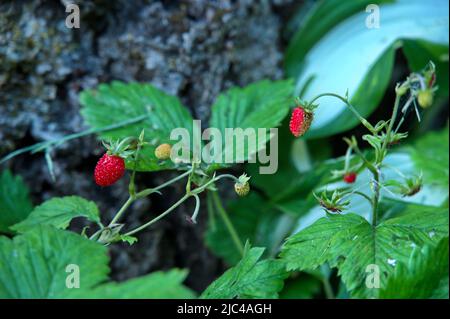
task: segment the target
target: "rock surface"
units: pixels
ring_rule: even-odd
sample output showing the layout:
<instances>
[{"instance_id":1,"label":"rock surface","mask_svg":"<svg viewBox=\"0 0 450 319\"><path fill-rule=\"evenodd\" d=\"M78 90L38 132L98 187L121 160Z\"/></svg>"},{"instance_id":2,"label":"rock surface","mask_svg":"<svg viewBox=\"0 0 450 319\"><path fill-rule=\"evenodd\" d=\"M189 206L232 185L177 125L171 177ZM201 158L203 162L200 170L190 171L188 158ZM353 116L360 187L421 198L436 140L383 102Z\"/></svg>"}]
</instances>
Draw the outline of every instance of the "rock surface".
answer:
<instances>
[{"instance_id":1,"label":"rock surface","mask_svg":"<svg viewBox=\"0 0 450 319\"><path fill-rule=\"evenodd\" d=\"M65 26L65 1L37 1L1 1L0 7L0 156L18 148L87 129L79 112L78 92L83 89L95 87L99 83L115 80L149 82L169 93L179 97L197 119L208 121L211 103L221 91L235 85L244 85L264 78L277 79L282 77L281 28L286 17L279 13L294 5L292 0L253 1L249 0L197 1L106 1L73 1L79 6L81 14L81 29L70 29ZM171 216L139 235L139 242L132 247L122 244L111 247L112 278L123 280L156 270L177 267L191 269L186 284L196 290L201 290L223 271L223 264L206 249L202 238L206 219L204 210L199 224L195 226L186 223L185 216L192 211L192 203L187 203ZM35 205L53 196L75 194L93 200L100 206L103 220L108 220L127 198L127 178L109 189L100 189L93 183L92 172L97 159L101 154L102 148L94 136L88 136L62 145L51 152L55 164L56 181L52 182L42 153L22 155L5 165L24 177L31 190ZM171 188L161 197L143 200L133 206L125 220L130 227L148 219L162 210L183 192L183 184ZM137 181L142 185L156 185L173 176L169 171L155 174L142 174Z\"/></svg>"}]
</instances>

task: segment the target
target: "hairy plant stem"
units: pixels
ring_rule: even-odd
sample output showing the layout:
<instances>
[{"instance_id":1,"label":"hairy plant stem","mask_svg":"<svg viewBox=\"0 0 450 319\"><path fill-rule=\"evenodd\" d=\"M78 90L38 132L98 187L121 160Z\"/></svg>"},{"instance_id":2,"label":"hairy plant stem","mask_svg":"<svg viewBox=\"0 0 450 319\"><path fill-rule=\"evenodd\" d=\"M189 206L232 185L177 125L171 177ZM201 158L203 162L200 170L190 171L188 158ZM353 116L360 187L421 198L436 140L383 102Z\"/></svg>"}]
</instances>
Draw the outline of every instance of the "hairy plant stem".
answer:
<instances>
[{"instance_id":1,"label":"hairy plant stem","mask_svg":"<svg viewBox=\"0 0 450 319\"><path fill-rule=\"evenodd\" d=\"M222 204L217 192L212 192L212 196L213 200L218 212L224 223L236 248L243 258L244 254L244 247L238 235L238 234L229 218L227 213Z\"/></svg>"},{"instance_id":2,"label":"hairy plant stem","mask_svg":"<svg viewBox=\"0 0 450 319\"><path fill-rule=\"evenodd\" d=\"M186 194L181 198L174 204L161 214L156 217L148 222L140 226L135 229L128 232L123 235L127 236L130 236L150 226L161 219L167 215L180 205L186 200L190 197L194 195L191 194Z\"/></svg>"},{"instance_id":3,"label":"hairy plant stem","mask_svg":"<svg viewBox=\"0 0 450 319\"><path fill-rule=\"evenodd\" d=\"M322 97L327 96L334 97L344 102L349 109L370 132L374 133L375 131L374 127L363 117L360 114L356 109L348 100L348 98L340 96L340 95L333 93L322 93L313 98L309 103L309 105L311 105L317 100Z\"/></svg>"},{"instance_id":4,"label":"hairy plant stem","mask_svg":"<svg viewBox=\"0 0 450 319\"><path fill-rule=\"evenodd\" d=\"M323 277L322 280L323 285L325 294L327 299L335 299L335 297L334 293L332 289L332 287L328 278L327 277Z\"/></svg>"},{"instance_id":5,"label":"hairy plant stem","mask_svg":"<svg viewBox=\"0 0 450 319\"><path fill-rule=\"evenodd\" d=\"M58 139L37 143L33 145L22 148L10 153L4 157L0 160L0 164L1 164L19 155L27 152L31 152L33 153L47 149L51 147L57 146L67 141L85 136L92 134L104 132L112 130L140 122L147 118L149 115L143 115L107 126L99 128L92 128L81 132L68 135Z\"/></svg>"},{"instance_id":6,"label":"hairy plant stem","mask_svg":"<svg viewBox=\"0 0 450 319\"><path fill-rule=\"evenodd\" d=\"M382 145L381 154L383 154L387 147L394 124L398 112L400 101L401 96L398 94L396 94L392 115L390 120L389 125L386 131L386 136L384 140ZM380 165L382 164L383 158L376 164Z\"/></svg>"}]
</instances>

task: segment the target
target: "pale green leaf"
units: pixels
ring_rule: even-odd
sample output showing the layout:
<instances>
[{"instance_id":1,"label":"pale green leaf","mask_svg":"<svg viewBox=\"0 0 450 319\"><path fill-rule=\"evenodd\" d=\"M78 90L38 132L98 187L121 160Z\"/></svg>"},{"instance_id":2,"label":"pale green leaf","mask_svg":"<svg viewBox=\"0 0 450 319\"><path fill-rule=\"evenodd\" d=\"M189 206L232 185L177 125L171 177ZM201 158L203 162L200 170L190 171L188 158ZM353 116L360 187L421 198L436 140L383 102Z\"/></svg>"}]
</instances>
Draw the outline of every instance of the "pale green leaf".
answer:
<instances>
[{"instance_id":1,"label":"pale green leaf","mask_svg":"<svg viewBox=\"0 0 450 319\"><path fill-rule=\"evenodd\" d=\"M298 75L301 70L303 61L309 50L328 32L339 23L352 15L364 11L368 4L373 4L374 0L355 0L351 1L333 0L322 0L314 3L300 27L291 39L285 54L285 68L288 75L293 77ZM394 0L383 0L375 2L378 4L392 2Z\"/></svg>"},{"instance_id":2,"label":"pale green leaf","mask_svg":"<svg viewBox=\"0 0 450 319\"><path fill-rule=\"evenodd\" d=\"M283 282L288 274L285 269L284 263L279 260L270 259L264 260L259 260L263 254L265 248L250 248L246 253L240 262L235 266L228 270L205 290L200 298L215 299L250 298L276 298L279 292L283 287Z\"/></svg>"},{"instance_id":3,"label":"pale green leaf","mask_svg":"<svg viewBox=\"0 0 450 319\"><path fill-rule=\"evenodd\" d=\"M100 222L99 212L95 203L93 202L77 196L65 196L67 197L53 198L36 207L26 219L19 223L14 225L10 228L15 231L22 232L28 231L40 225L50 225L59 228L64 229L68 227L72 219L78 217L84 217L91 221L98 223Z\"/></svg>"},{"instance_id":4,"label":"pale green leaf","mask_svg":"<svg viewBox=\"0 0 450 319\"><path fill-rule=\"evenodd\" d=\"M0 175L0 232L7 233L11 233L10 226L15 224L26 218L29 215L33 208L29 195L28 189L20 176L13 176L9 170L5 170Z\"/></svg>"}]
</instances>

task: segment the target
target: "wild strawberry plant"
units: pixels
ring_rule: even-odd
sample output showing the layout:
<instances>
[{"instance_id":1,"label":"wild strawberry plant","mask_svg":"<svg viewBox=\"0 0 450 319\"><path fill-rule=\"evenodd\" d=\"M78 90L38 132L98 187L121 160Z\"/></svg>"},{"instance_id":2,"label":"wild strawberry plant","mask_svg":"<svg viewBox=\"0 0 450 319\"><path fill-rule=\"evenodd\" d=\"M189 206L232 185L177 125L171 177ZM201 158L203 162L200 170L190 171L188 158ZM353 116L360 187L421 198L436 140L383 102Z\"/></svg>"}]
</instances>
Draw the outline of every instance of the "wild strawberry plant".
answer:
<instances>
[{"instance_id":1,"label":"wild strawberry plant","mask_svg":"<svg viewBox=\"0 0 450 319\"><path fill-rule=\"evenodd\" d=\"M422 72L413 73L396 87L396 95L390 119L373 124L364 118L345 96L332 93L321 94L309 101L297 100L288 123L280 134L280 153L287 152L288 132L296 138L307 133L317 108L327 107L318 103L321 97L330 96L342 101L369 132L360 138L353 136L344 140L348 147L344 158L322 163L299 176L281 163L280 172L273 176L259 176L251 165L247 167L252 176L221 174L219 169L230 166L221 162L206 163L193 156L189 162L179 161L172 153L171 130L181 127L187 129L192 136L195 130L190 114L178 99L146 84L112 82L81 94L82 113L91 129L56 141L48 141L13 153L2 160L7 160L26 151L45 151L50 171L52 163L49 150L61 143L88 134L97 133L106 149L93 171L92 187L108 187L124 177L129 180L128 197L111 220L104 220L95 203L77 196L53 198L33 208L23 182L6 171L1 174L0 210L0 231L8 235L0 237L0 297L21 298L41 297L60 298L190 298L196 295L182 284L187 272L177 269L165 272L157 272L119 284L108 281L108 266L107 247L121 240L132 244L139 240L139 234L176 210L185 201L191 200L196 204L189 221L195 224L200 213L201 193L206 193L209 216L206 244L232 267L206 289L199 297L206 298L272 298L288 296L292 280L302 283L317 277L327 296L332 297L337 293L328 280L332 269L337 269L344 290L354 297L441 297L448 293L448 206L408 202L408 198L421 193L431 177L442 174L442 167L446 168L448 183L448 163L427 153L425 142L411 150L411 155L426 161L437 161L435 165L418 165L425 170L408 176L390 165L389 155L393 146L403 141L407 136L402 127L409 112L420 115L421 109L430 107L436 89L434 64L430 63ZM212 108L210 126L223 131L228 127L255 128L279 126L288 113L292 98L293 86L291 81L261 81L242 89L233 88L218 97ZM131 205L142 198L164 192L171 184L185 182L185 193L165 211L134 228L123 223L124 215L132 212ZM172 169L176 176L156 187L140 189L135 182L136 173ZM234 191L242 198L227 207L223 204L217 188L220 180L234 181ZM317 218L306 227L297 213L310 210L318 204L326 216ZM78 234L67 230L72 218L85 217L93 224ZM270 136L264 134L256 149L245 148L242 162L264 147ZM76 290L66 274L75 264L81 280ZM365 202L370 211L348 212L357 198ZM234 151L229 145L223 144L223 154ZM368 150L361 147L363 141L373 149ZM251 193L251 184L260 191Z\"/></svg>"}]
</instances>

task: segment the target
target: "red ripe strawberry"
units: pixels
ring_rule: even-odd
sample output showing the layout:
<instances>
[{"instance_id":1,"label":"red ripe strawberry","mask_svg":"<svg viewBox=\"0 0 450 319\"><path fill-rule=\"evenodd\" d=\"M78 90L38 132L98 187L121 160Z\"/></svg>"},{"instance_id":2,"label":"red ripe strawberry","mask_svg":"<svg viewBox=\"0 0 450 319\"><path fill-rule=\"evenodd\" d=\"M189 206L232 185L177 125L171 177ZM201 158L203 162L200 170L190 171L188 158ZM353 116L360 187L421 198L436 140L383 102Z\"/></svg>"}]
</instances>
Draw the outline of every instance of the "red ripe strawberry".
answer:
<instances>
[{"instance_id":1,"label":"red ripe strawberry","mask_svg":"<svg viewBox=\"0 0 450 319\"><path fill-rule=\"evenodd\" d=\"M301 106L297 106L292 112L292 113L289 126L290 128L291 133L296 137L302 136L309 128L313 119L313 113L310 111L306 110L302 107Z\"/></svg>"},{"instance_id":2,"label":"red ripe strawberry","mask_svg":"<svg viewBox=\"0 0 450 319\"><path fill-rule=\"evenodd\" d=\"M97 164L94 172L95 182L100 186L109 186L113 184L119 180L124 174L125 170L125 164L124 159L118 156L105 153L100 159Z\"/></svg>"},{"instance_id":3,"label":"red ripe strawberry","mask_svg":"<svg viewBox=\"0 0 450 319\"><path fill-rule=\"evenodd\" d=\"M350 173L346 173L343 178L345 182L350 184L355 182L356 181L356 177L357 177L356 173L352 172L348 172Z\"/></svg>"}]
</instances>

